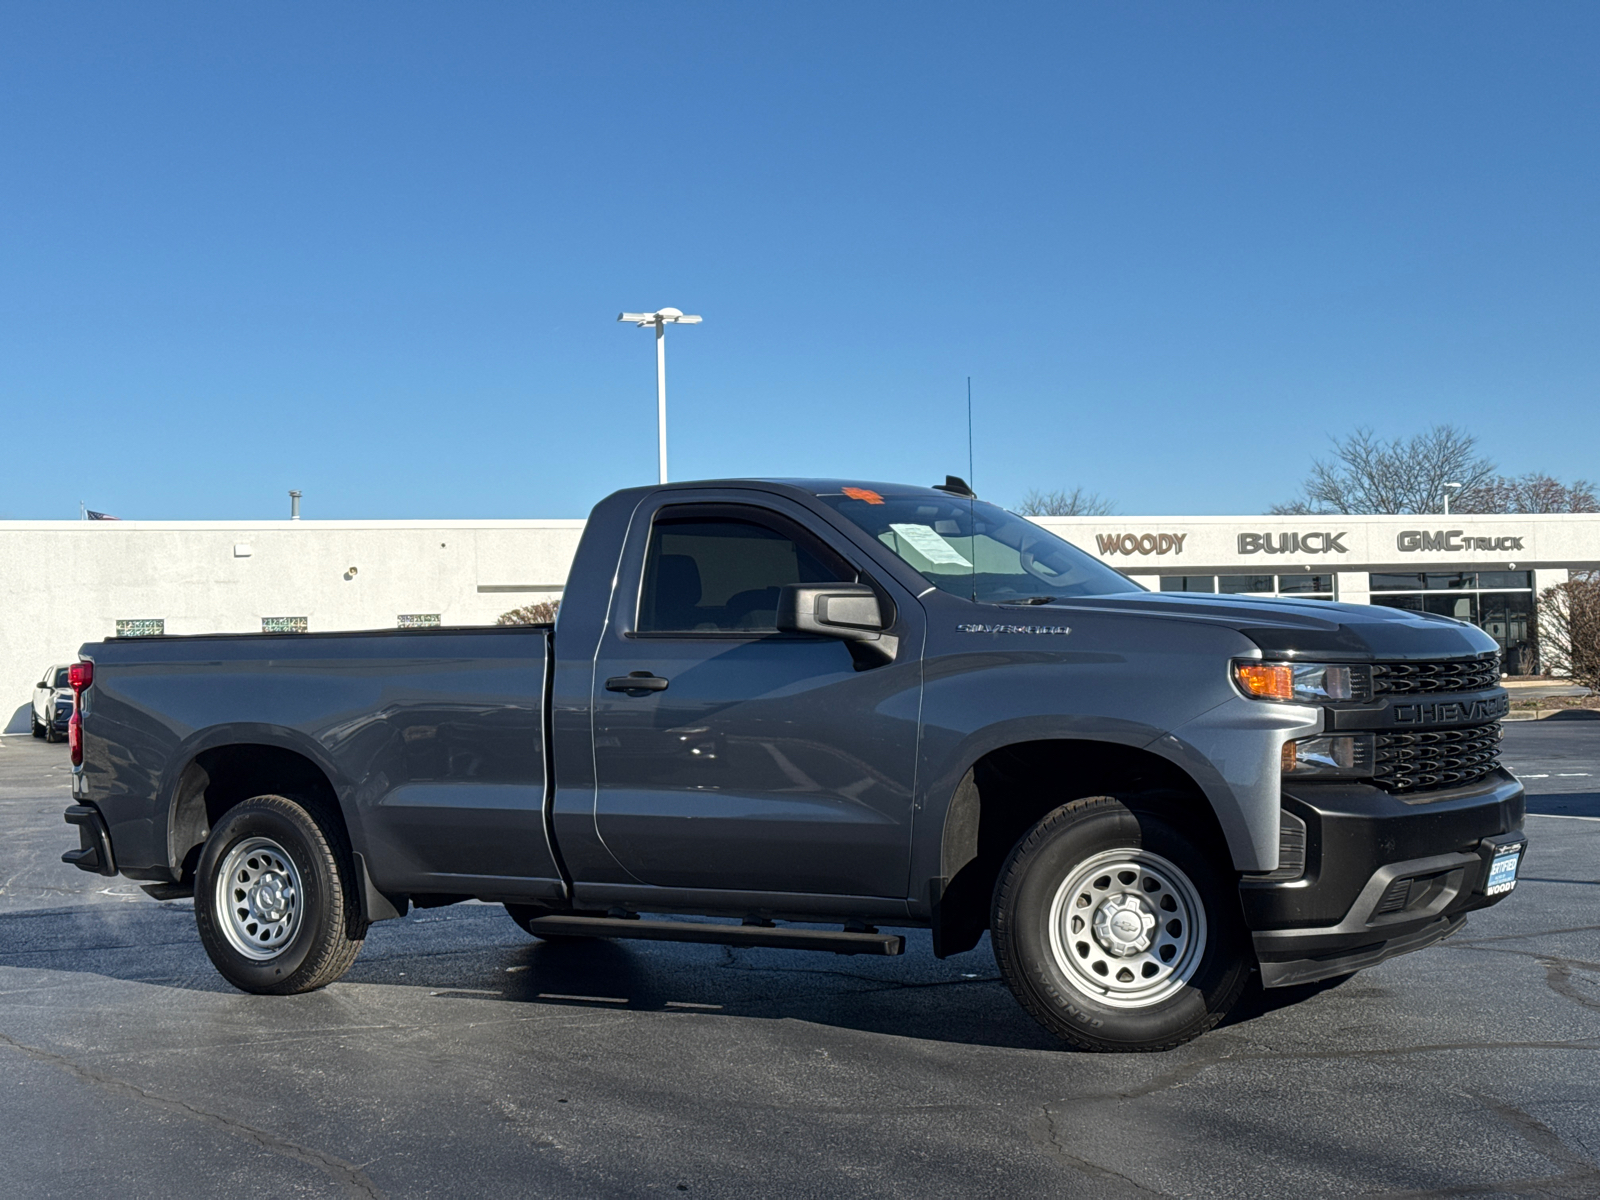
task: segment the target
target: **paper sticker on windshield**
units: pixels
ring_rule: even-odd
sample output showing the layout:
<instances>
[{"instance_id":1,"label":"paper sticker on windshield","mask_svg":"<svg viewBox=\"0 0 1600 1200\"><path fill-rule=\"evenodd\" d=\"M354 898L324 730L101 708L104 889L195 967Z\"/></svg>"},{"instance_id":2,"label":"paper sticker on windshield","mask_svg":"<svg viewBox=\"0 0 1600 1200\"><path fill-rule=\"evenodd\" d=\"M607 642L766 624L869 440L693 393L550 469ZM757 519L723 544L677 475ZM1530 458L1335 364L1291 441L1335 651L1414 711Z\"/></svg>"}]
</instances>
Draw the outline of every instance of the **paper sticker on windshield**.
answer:
<instances>
[{"instance_id":1,"label":"paper sticker on windshield","mask_svg":"<svg viewBox=\"0 0 1600 1200\"><path fill-rule=\"evenodd\" d=\"M852 499L863 501L870 505L882 505L884 501L881 495L875 491L869 489L854 487L844 487L840 489L842 494Z\"/></svg>"},{"instance_id":2,"label":"paper sticker on windshield","mask_svg":"<svg viewBox=\"0 0 1600 1200\"><path fill-rule=\"evenodd\" d=\"M891 523L890 528L914 548L929 562L935 564L951 564L969 568L973 565L953 547L931 526L911 523Z\"/></svg>"}]
</instances>

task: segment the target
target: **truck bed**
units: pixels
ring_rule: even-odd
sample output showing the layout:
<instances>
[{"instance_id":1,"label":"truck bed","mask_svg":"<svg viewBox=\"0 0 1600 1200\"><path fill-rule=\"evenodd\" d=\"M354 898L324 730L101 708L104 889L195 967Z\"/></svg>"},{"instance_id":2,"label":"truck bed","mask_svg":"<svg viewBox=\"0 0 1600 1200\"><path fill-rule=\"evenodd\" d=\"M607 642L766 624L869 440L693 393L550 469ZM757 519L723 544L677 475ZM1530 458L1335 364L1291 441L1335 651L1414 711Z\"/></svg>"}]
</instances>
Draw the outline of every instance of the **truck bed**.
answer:
<instances>
[{"instance_id":1,"label":"truck bed","mask_svg":"<svg viewBox=\"0 0 1600 1200\"><path fill-rule=\"evenodd\" d=\"M330 633L173 636L115 639L91 647L96 671L92 708L85 713L85 778L105 816L124 874L159 881L174 879L204 830L205 809L225 802L263 759L281 764L296 756L319 769L342 812L369 886L388 893L499 893L518 898L561 894L562 884L546 829L547 771L545 701L549 673L551 626L498 626Z\"/></svg>"}]
</instances>

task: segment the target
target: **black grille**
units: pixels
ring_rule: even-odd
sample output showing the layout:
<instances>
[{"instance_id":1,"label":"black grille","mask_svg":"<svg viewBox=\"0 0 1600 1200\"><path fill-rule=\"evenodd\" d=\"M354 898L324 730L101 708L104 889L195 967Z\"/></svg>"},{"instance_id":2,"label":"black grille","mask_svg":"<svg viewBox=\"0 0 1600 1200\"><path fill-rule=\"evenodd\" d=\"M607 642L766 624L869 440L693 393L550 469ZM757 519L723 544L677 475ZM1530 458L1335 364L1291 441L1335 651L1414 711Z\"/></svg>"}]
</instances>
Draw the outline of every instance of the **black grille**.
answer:
<instances>
[{"instance_id":1,"label":"black grille","mask_svg":"<svg viewBox=\"0 0 1600 1200\"><path fill-rule=\"evenodd\" d=\"M1500 678L1500 656L1496 652L1474 658L1417 662L1386 662L1373 664L1373 695L1429 694L1478 691L1497 686Z\"/></svg>"},{"instance_id":2,"label":"black grille","mask_svg":"<svg viewBox=\"0 0 1600 1200\"><path fill-rule=\"evenodd\" d=\"M1377 735L1376 782L1390 791L1403 792L1465 786L1483 778L1498 767L1498 746L1502 735L1499 721L1485 725L1411 732L1386 732Z\"/></svg>"}]
</instances>

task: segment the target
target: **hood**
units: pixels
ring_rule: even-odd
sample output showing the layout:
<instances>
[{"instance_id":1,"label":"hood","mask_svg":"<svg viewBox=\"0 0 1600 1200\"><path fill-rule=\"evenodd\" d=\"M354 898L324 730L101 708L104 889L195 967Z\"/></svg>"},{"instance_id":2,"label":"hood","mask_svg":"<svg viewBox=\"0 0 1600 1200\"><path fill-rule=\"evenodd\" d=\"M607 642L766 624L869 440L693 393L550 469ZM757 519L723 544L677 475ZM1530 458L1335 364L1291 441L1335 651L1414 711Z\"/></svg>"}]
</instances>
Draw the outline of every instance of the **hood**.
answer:
<instances>
[{"instance_id":1,"label":"hood","mask_svg":"<svg viewBox=\"0 0 1600 1200\"><path fill-rule=\"evenodd\" d=\"M1471 656L1498 651L1498 644L1478 627L1451 618L1373 605L1355 605L1324 601L1176 592L1148 592L1087 599L1080 603L1111 611L1147 613L1152 616L1220 624L1237 631L1260 647L1270 657L1298 657L1356 661L1368 659L1436 659ZM1075 606L1070 600L1059 603L1060 607Z\"/></svg>"}]
</instances>

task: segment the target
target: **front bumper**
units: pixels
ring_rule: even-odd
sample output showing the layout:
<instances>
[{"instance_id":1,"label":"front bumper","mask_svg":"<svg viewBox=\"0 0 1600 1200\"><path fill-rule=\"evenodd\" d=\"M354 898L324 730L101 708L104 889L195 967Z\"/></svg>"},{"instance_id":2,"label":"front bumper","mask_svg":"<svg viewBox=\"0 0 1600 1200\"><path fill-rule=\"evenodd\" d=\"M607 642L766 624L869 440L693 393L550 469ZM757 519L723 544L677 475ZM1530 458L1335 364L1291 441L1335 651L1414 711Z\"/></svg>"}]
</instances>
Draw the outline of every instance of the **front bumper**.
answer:
<instances>
[{"instance_id":1,"label":"front bumper","mask_svg":"<svg viewBox=\"0 0 1600 1200\"><path fill-rule=\"evenodd\" d=\"M1245 919L1252 932L1264 986L1288 986L1343 974L1434 943L1458 929L1467 913L1494 904L1503 896L1486 894L1490 862L1497 851L1523 842L1524 789L1508 772L1498 771L1470 787L1401 797L1365 784L1291 784L1284 787L1283 810L1305 824L1305 871L1299 879L1284 881L1246 876L1239 887Z\"/></svg>"}]
</instances>

